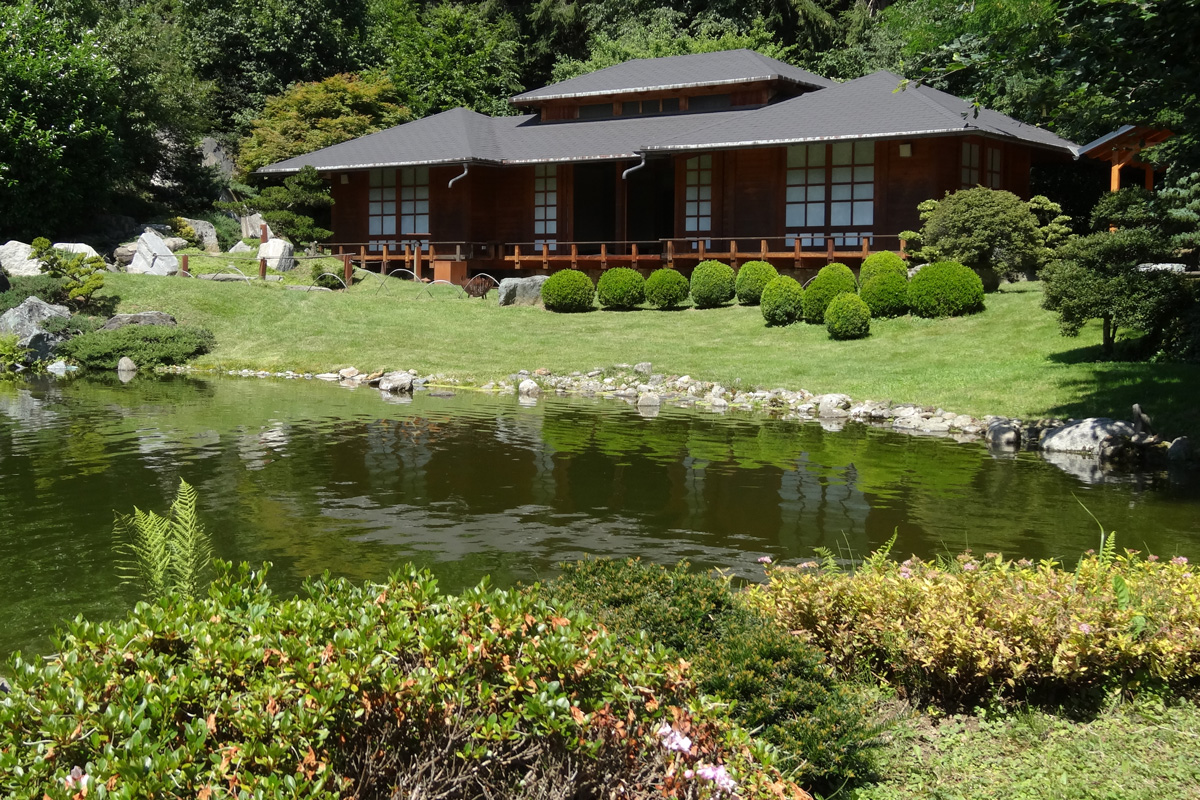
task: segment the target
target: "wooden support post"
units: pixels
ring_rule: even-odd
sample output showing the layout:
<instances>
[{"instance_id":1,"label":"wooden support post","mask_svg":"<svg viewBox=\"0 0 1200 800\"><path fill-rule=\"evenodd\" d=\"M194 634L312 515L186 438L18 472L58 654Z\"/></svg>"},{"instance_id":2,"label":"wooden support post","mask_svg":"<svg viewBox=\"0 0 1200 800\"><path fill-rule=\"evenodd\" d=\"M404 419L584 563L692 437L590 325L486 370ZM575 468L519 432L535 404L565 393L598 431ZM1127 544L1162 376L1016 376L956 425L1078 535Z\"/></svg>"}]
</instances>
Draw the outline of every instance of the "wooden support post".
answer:
<instances>
[{"instance_id":1,"label":"wooden support post","mask_svg":"<svg viewBox=\"0 0 1200 800\"><path fill-rule=\"evenodd\" d=\"M827 264L835 262L834 261L835 256L833 236L826 237L826 247Z\"/></svg>"},{"instance_id":2,"label":"wooden support post","mask_svg":"<svg viewBox=\"0 0 1200 800\"><path fill-rule=\"evenodd\" d=\"M548 243L543 242L541 251L542 267L545 271L549 269L549 247Z\"/></svg>"},{"instance_id":3,"label":"wooden support post","mask_svg":"<svg viewBox=\"0 0 1200 800\"><path fill-rule=\"evenodd\" d=\"M386 277L388 273L388 261L389 255L388 250L388 246L385 242L382 247L381 266L381 276Z\"/></svg>"},{"instance_id":4,"label":"wooden support post","mask_svg":"<svg viewBox=\"0 0 1200 800\"><path fill-rule=\"evenodd\" d=\"M730 265L735 271L738 267L738 253L736 240L730 239Z\"/></svg>"},{"instance_id":5,"label":"wooden support post","mask_svg":"<svg viewBox=\"0 0 1200 800\"><path fill-rule=\"evenodd\" d=\"M900 255L901 259L907 259L908 255L906 251L907 244L907 240L903 239L899 239L900 247Z\"/></svg>"},{"instance_id":6,"label":"wooden support post","mask_svg":"<svg viewBox=\"0 0 1200 800\"><path fill-rule=\"evenodd\" d=\"M603 270L607 269L607 244L602 242L601 247L601 269Z\"/></svg>"},{"instance_id":7,"label":"wooden support post","mask_svg":"<svg viewBox=\"0 0 1200 800\"><path fill-rule=\"evenodd\" d=\"M423 269L422 265L423 255L423 249L419 242L414 247L414 274L422 278Z\"/></svg>"},{"instance_id":8,"label":"wooden support post","mask_svg":"<svg viewBox=\"0 0 1200 800\"><path fill-rule=\"evenodd\" d=\"M760 241L760 256L761 260L765 261L767 260L768 248L767 241L764 239Z\"/></svg>"},{"instance_id":9,"label":"wooden support post","mask_svg":"<svg viewBox=\"0 0 1200 800\"><path fill-rule=\"evenodd\" d=\"M1153 192L1154 186L1154 175L1155 173L1153 165L1147 163L1144 168L1145 172L1145 190L1148 192Z\"/></svg>"},{"instance_id":10,"label":"wooden support post","mask_svg":"<svg viewBox=\"0 0 1200 800\"><path fill-rule=\"evenodd\" d=\"M576 243L571 243L571 269L577 269L578 263L578 247Z\"/></svg>"},{"instance_id":11,"label":"wooden support post","mask_svg":"<svg viewBox=\"0 0 1200 800\"><path fill-rule=\"evenodd\" d=\"M343 281L348 288L351 285L353 277L353 268L351 258L349 254L343 255Z\"/></svg>"},{"instance_id":12,"label":"wooden support post","mask_svg":"<svg viewBox=\"0 0 1200 800\"><path fill-rule=\"evenodd\" d=\"M705 260L706 245L706 241L704 239L700 239L698 245L698 254L701 261Z\"/></svg>"},{"instance_id":13,"label":"wooden support post","mask_svg":"<svg viewBox=\"0 0 1200 800\"><path fill-rule=\"evenodd\" d=\"M259 279L265 281L266 275L267 266L265 257L259 259L258 267Z\"/></svg>"},{"instance_id":14,"label":"wooden support post","mask_svg":"<svg viewBox=\"0 0 1200 800\"><path fill-rule=\"evenodd\" d=\"M1118 159L1118 155L1114 153L1112 160L1112 164L1110 172L1110 191L1115 193L1120 190L1120 172L1123 165Z\"/></svg>"},{"instance_id":15,"label":"wooden support post","mask_svg":"<svg viewBox=\"0 0 1200 800\"><path fill-rule=\"evenodd\" d=\"M801 247L801 240L799 236L794 237L794 268L798 269L802 266Z\"/></svg>"},{"instance_id":16,"label":"wooden support post","mask_svg":"<svg viewBox=\"0 0 1200 800\"><path fill-rule=\"evenodd\" d=\"M862 250L861 253L863 260L870 254L869 245L869 238L864 235L861 239Z\"/></svg>"},{"instance_id":17,"label":"wooden support post","mask_svg":"<svg viewBox=\"0 0 1200 800\"><path fill-rule=\"evenodd\" d=\"M667 264L668 268L674 268L674 240L668 240L666 249L667 257Z\"/></svg>"},{"instance_id":18,"label":"wooden support post","mask_svg":"<svg viewBox=\"0 0 1200 800\"><path fill-rule=\"evenodd\" d=\"M260 243L266 243L268 240L268 227L266 223L262 223L260 226Z\"/></svg>"},{"instance_id":19,"label":"wooden support post","mask_svg":"<svg viewBox=\"0 0 1200 800\"><path fill-rule=\"evenodd\" d=\"M412 249L410 243L406 242L404 246L404 254L403 258L404 268L413 272L414 280L418 277L415 271L415 264L413 258Z\"/></svg>"},{"instance_id":20,"label":"wooden support post","mask_svg":"<svg viewBox=\"0 0 1200 800\"><path fill-rule=\"evenodd\" d=\"M637 243L631 243L631 265L636 271L638 259L638 248Z\"/></svg>"},{"instance_id":21,"label":"wooden support post","mask_svg":"<svg viewBox=\"0 0 1200 800\"><path fill-rule=\"evenodd\" d=\"M429 249L428 262L432 270L432 268L437 256L435 245L431 242L429 245Z\"/></svg>"},{"instance_id":22,"label":"wooden support post","mask_svg":"<svg viewBox=\"0 0 1200 800\"><path fill-rule=\"evenodd\" d=\"M190 275L189 270L189 256L185 254L181 256L181 268L178 274L181 277L187 277Z\"/></svg>"},{"instance_id":23,"label":"wooden support post","mask_svg":"<svg viewBox=\"0 0 1200 800\"><path fill-rule=\"evenodd\" d=\"M516 268L520 269L520 262L521 256L520 245L516 244L514 247L514 261Z\"/></svg>"}]
</instances>

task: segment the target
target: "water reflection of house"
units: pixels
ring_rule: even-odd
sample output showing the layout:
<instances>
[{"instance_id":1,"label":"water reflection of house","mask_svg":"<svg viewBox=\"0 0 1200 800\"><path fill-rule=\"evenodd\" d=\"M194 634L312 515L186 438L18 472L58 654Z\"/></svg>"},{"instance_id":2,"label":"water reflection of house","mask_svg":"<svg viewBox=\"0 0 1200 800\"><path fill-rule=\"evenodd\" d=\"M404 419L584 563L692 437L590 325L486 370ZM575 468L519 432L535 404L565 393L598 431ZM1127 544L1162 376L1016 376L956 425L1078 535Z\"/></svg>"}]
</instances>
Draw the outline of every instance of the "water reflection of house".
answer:
<instances>
[{"instance_id":1,"label":"water reflection of house","mask_svg":"<svg viewBox=\"0 0 1200 800\"><path fill-rule=\"evenodd\" d=\"M747 50L632 61L516 96L510 101L525 115L494 118L459 108L265 167L263 173L289 173L311 164L332 182L334 246L385 270L406 267L424 275L460 281L471 272L668 265L687 270L706 254L737 262L765 254L779 269L818 267L834 259L853 260L869 249L900 249L899 232L918 227L917 203L960 188L984 185L1028 196L1031 165L1071 159L1073 145L1053 134L922 85L897 91L902 78L883 71L841 84Z\"/></svg>"}]
</instances>

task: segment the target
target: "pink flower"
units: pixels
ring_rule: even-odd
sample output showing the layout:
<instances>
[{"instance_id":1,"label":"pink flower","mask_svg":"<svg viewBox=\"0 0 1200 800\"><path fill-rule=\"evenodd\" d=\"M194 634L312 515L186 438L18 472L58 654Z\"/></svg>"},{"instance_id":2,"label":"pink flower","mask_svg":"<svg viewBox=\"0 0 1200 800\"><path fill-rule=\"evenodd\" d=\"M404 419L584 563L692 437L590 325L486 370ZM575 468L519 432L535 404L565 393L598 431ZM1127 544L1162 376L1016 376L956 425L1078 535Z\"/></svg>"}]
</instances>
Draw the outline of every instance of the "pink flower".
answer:
<instances>
[{"instance_id":1,"label":"pink flower","mask_svg":"<svg viewBox=\"0 0 1200 800\"><path fill-rule=\"evenodd\" d=\"M1188 564L1188 558L1181 556L1176 556L1171 559L1171 564L1181 566Z\"/></svg>"},{"instance_id":2,"label":"pink flower","mask_svg":"<svg viewBox=\"0 0 1200 800\"><path fill-rule=\"evenodd\" d=\"M990 552L985 554L985 558L990 560L994 560L1000 558L1000 553Z\"/></svg>"},{"instance_id":3,"label":"pink flower","mask_svg":"<svg viewBox=\"0 0 1200 800\"><path fill-rule=\"evenodd\" d=\"M1091 625L1087 623L1080 623L1078 627L1079 631L1086 635L1093 633L1093 629Z\"/></svg>"},{"instance_id":4,"label":"pink flower","mask_svg":"<svg viewBox=\"0 0 1200 800\"><path fill-rule=\"evenodd\" d=\"M910 569L906 566L902 566L898 572L899 576L903 579L909 579L912 577L912 573Z\"/></svg>"},{"instance_id":5,"label":"pink flower","mask_svg":"<svg viewBox=\"0 0 1200 800\"><path fill-rule=\"evenodd\" d=\"M692 745L692 741L686 736L674 729L668 724L664 722L656 732L658 736L664 739L662 743L665 748L672 751L683 752L689 751Z\"/></svg>"},{"instance_id":6,"label":"pink flower","mask_svg":"<svg viewBox=\"0 0 1200 800\"><path fill-rule=\"evenodd\" d=\"M1032 566L1033 562L1029 559L1023 558L1017 561L1018 566L1027 567Z\"/></svg>"},{"instance_id":7,"label":"pink flower","mask_svg":"<svg viewBox=\"0 0 1200 800\"><path fill-rule=\"evenodd\" d=\"M818 567L817 562L813 561L807 561L798 565L800 569L813 569Z\"/></svg>"},{"instance_id":8,"label":"pink flower","mask_svg":"<svg viewBox=\"0 0 1200 800\"><path fill-rule=\"evenodd\" d=\"M761 564L768 565L772 564L773 562L772 558L768 554L767 556L763 556L757 559L757 562Z\"/></svg>"},{"instance_id":9,"label":"pink flower","mask_svg":"<svg viewBox=\"0 0 1200 800\"><path fill-rule=\"evenodd\" d=\"M690 780L695 776L695 772L691 769L686 769L683 774L684 778Z\"/></svg>"},{"instance_id":10,"label":"pink flower","mask_svg":"<svg viewBox=\"0 0 1200 800\"><path fill-rule=\"evenodd\" d=\"M1184 572L1181 577L1184 579L1191 579L1194 575L1190 572Z\"/></svg>"},{"instance_id":11,"label":"pink flower","mask_svg":"<svg viewBox=\"0 0 1200 800\"><path fill-rule=\"evenodd\" d=\"M697 770L697 774L702 778L713 782L719 792L732 793L736 788L736 783L728 774L724 765L703 765Z\"/></svg>"},{"instance_id":12,"label":"pink flower","mask_svg":"<svg viewBox=\"0 0 1200 800\"><path fill-rule=\"evenodd\" d=\"M1147 561L1151 562L1155 562L1159 560L1159 556L1157 555L1151 554L1147 556Z\"/></svg>"},{"instance_id":13,"label":"pink flower","mask_svg":"<svg viewBox=\"0 0 1200 800\"><path fill-rule=\"evenodd\" d=\"M72 769L68 777L64 780L65 789L76 789L85 790L89 781L89 776L84 773L81 767L75 765Z\"/></svg>"},{"instance_id":14,"label":"pink flower","mask_svg":"<svg viewBox=\"0 0 1200 800\"><path fill-rule=\"evenodd\" d=\"M969 561L964 563L962 569L965 571L974 571L978 569L978 565L973 561Z\"/></svg>"}]
</instances>

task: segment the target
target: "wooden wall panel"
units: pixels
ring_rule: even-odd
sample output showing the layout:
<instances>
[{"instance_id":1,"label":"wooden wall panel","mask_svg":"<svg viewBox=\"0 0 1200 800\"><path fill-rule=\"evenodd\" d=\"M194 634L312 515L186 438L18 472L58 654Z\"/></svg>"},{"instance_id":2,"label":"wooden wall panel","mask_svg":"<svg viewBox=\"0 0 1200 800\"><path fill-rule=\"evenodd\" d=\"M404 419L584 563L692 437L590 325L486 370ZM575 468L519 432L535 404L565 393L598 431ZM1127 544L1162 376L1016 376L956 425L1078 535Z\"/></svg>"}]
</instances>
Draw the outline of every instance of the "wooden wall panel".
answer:
<instances>
[{"instance_id":1,"label":"wooden wall panel","mask_svg":"<svg viewBox=\"0 0 1200 800\"><path fill-rule=\"evenodd\" d=\"M331 208L331 226L334 232L333 241L346 243L367 241L368 232L367 207L368 195L368 174L365 170L345 173L333 173L331 186L334 204ZM343 174L347 175L348 183L343 184L340 179Z\"/></svg>"},{"instance_id":2,"label":"wooden wall panel","mask_svg":"<svg viewBox=\"0 0 1200 800\"><path fill-rule=\"evenodd\" d=\"M726 154L727 201L724 230L726 236L765 237L781 234L783 230L784 190L786 182L786 150L782 148L761 148L735 151Z\"/></svg>"},{"instance_id":3,"label":"wooden wall panel","mask_svg":"<svg viewBox=\"0 0 1200 800\"><path fill-rule=\"evenodd\" d=\"M476 167L472 166L466 177L456 181L453 187L448 186L449 181L462 174L462 165L432 167L429 171L430 191L430 239L435 242L461 242L472 241L471 222L474 192L472 182Z\"/></svg>"},{"instance_id":4,"label":"wooden wall panel","mask_svg":"<svg viewBox=\"0 0 1200 800\"><path fill-rule=\"evenodd\" d=\"M470 240L482 242L517 243L533 241L533 166L506 167L472 166L472 178L477 180L472 185L473 201L469 226Z\"/></svg>"},{"instance_id":5,"label":"wooden wall panel","mask_svg":"<svg viewBox=\"0 0 1200 800\"><path fill-rule=\"evenodd\" d=\"M940 199L949 188L950 174L957 174L960 153L957 139L926 138L911 140L912 156L905 158L899 157L899 141L891 140L876 142L876 170L875 233L893 236L903 230L920 228L917 205L927 199Z\"/></svg>"}]
</instances>

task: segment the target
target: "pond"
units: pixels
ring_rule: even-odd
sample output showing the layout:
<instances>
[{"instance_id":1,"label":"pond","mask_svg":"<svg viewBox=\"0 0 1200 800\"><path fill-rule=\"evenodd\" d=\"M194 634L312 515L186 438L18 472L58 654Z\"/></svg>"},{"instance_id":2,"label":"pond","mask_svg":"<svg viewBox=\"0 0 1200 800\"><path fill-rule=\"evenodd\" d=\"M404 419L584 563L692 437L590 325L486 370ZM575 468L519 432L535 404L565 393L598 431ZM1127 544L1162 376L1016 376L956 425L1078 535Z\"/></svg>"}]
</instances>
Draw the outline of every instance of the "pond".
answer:
<instances>
[{"instance_id":1,"label":"pond","mask_svg":"<svg viewBox=\"0 0 1200 800\"><path fill-rule=\"evenodd\" d=\"M55 624L77 614L101 618L122 614L138 595L118 580L112 528L114 512L167 509L181 477L199 489L201 515L221 559L273 564L271 583L285 593L324 571L357 579L382 578L408 561L431 568L448 590L462 588L487 575L501 585L553 577L556 563L586 555L627 556L721 568L745 579L762 578L757 558L768 554L778 561L810 556L819 545L849 557L864 555L898 532L898 553L1002 552L1011 557L1072 559L1100 541L1096 518L1126 546L1195 556L1200 538L1200 478L1189 472L1078 478L1029 453L996 458L983 445L916 437L854 424L836 433L813 423L665 407L652 419L614 400L545 397L533 405L471 391L425 392L391 403L369 388L350 390L316 381L144 376L126 385L105 377L62 382L0 383L0 658L17 649L45 652Z\"/></svg>"}]
</instances>

